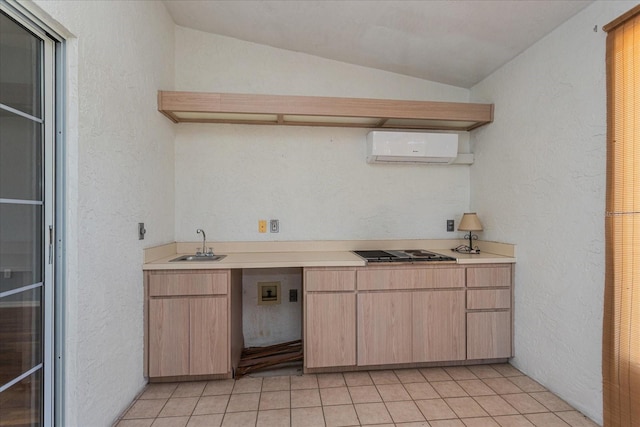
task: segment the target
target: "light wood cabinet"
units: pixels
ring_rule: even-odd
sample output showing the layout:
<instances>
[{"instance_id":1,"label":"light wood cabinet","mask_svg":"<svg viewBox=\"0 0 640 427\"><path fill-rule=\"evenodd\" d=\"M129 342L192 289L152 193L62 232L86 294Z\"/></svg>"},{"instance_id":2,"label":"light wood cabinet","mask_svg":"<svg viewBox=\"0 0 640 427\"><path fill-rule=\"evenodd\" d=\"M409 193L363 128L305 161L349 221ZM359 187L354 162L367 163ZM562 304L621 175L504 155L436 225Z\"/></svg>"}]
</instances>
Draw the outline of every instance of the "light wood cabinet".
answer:
<instances>
[{"instance_id":1,"label":"light wood cabinet","mask_svg":"<svg viewBox=\"0 0 640 427\"><path fill-rule=\"evenodd\" d=\"M305 291L310 292L348 291L355 291L356 273L355 269L328 269L320 268L318 269L305 269Z\"/></svg>"},{"instance_id":2,"label":"light wood cabinet","mask_svg":"<svg viewBox=\"0 0 640 427\"><path fill-rule=\"evenodd\" d=\"M508 358L513 355L512 342L512 299L513 265L488 265L490 266L467 267L467 312L466 316L467 330L467 360Z\"/></svg>"},{"instance_id":3,"label":"light wood cabinet","mask_svg":"<svg viewBox=\"0 0 640 427\"><path fill-rule=\"evenodd\" d=\"M151 378L210 376L220 375L231 376L231 288L231 272L227 270L206 271L190 270L179 271L154 271L146 273L145 304L146 311L145 318L146 341L145 352L147 375ZM233 293L241 292L241 288Z\"/></svg>"},{"instance_id":4,"label":"light wood cabinet","mask_svg":"<svg viewBox=\"0 0 640 427\"><path fill-rule=\"evenodd\" d=\"M512 356L512 308L513 264L469 265L379 265L349 268L305 268L305 309L304 322L305 368L317 369L355 366L412 365L468 361L478 362L505 359Z\"/></svg>"},{"instance_id":5,"label":"light wood cabinet","mask_svg":"<svg viewBox=\"0 0 640 427\"><path fill-rule=\"evenodd\" d=\"M306 326L304 359L306 366L310 368L340 366L354 366L356 362L356 298L354 293L309 293L306 297L305 328Z\"/></svg>"},{"instance_id":6,"label":"light wood cabinet","mask_svg":"<svg viewBox=\"0 0 640 427\"><path fill-rule=\"evenodd\" d=\"M227 298L204 297L206 298L191 298L190 303L190 331L189 335L190 341L189 375L223 374L229 370L228 317Z\"/></svg>"},{"instance_id":7,"label":"light wood cabinet","mask_svg":"<svg viewBox=\"0 0 640 427\"><path fill-rule=\"evenodd\" d=\"M162 298L149 300L149 375L153 377L189 375L189 352L190 348L189 325L189 298L169 299Z\"/></svg>"},{"instance_id":8,"label":"light wood cabinet","mask_svg":"<svg viewBox=\"0 0 640 427\"><path fill-rule=\"evenodd\" d=\"M181 298L154 298L149 301L149 326L150 330L149 343L149 376L154 377L217 374L227 372L228 359L227 332L227 298L200 297Z\"/></svg>"},{"instance_id":9,"label":"light wood cabinet","mask_svg":"<svg viewBox=\"0 0 640 427\"><path fill-rule=\"evenodd\" d=\"M511 306L511 289L501 289L493 290L490 289L486 290L467 290L467 308L476 310L483 309L509 309Z\"/></svg>"},{"instance_id":10,"label":"light wood cabinet","mask_svg":"<svg viewBox=\"0 0 640 427\"><path fill-rule=\"evenodd\" d=\"M304 273L304 362L305 368L316 368L346 366L356 366L356 305L355 286L356 274L354 268L305 268Z\"/></svg>"},{"instance_id":11,"label":"light wood cabinet","mask_svg":"<svg viewBox=\"0 0 640 427\"><path fill-rule=\"evenodd\" d=\"M382 292L378 293L362 293L358 295L358 366L403 363L410 363L412 359L412 325L411 300L412 292Z\"/></svg>"},{"instance_id":12,"label":"light wood cabinet","mask_svg":"<svg viewBox=\"0 0 640 427\"><path fill-rule=\"evenodd\" d=\"M358 271L358 365L372 365L462 360L465 358L465 309L464 268L420 267L370 267ZM386 290L382 292L364 292L371 290L379 291Z\"/></svg>"},{"instance_id":13,"label":"light wood cabinet","mask_svg":"<svg viewBox=\"0 0 640 427\"><path fill-rule=\"evenodd\" d=\"M413 332L413 362L449 361L464 360L466 356L465 349L465 294L463 289L458 291L442 291L414 292L412 302Z\"/></svg>"},{"instance_id":14,"label":"light wood cabinet","mask_svg":"<svg viewBox=\"0 0 640 427\"><path fill-rule=\"evenodd\" d=\"M399 268L384 268L371 267L364 269L357 270L357 287L359 291L370 290L395 290L418 289L455 288L459 288L464 287L465 276L464 269L460 268L413 268L409 267Z\"/></svg>"},{"instance_id":15,"label":"light wood cabinet","mask_svg":"<svg viewBox=\"0 0 640 427\"><path fill-rule=\"evenodd\" d=\"M467 287L507 287L511 286L512 280L512 268L511 264L507 264L498 266L467 267Z\"/></svg>"},{"instance_id":16,"label":"light wood cabinet","mask_svg":"<svg viewBox=\"0 0 640 427\"><path fill-rule=\"evenodd\" d=\"M468 331L467 346L467 359L482 359L505 358L511 357L511 314L507 311L500 312L475 312L467 314L467 327Z\"/></svg>"}]
</instances>

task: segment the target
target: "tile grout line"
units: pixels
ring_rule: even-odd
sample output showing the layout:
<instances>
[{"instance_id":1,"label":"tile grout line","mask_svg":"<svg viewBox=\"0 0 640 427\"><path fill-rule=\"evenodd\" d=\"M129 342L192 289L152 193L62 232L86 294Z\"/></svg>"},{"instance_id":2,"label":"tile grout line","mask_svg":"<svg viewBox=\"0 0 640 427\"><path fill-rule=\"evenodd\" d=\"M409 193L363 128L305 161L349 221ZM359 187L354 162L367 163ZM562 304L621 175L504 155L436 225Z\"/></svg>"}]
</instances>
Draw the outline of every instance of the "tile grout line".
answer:
<instances>
[{"instance_id":1,"label":"tile grout line","mask_svg":"<svg viewBox=\"0 0 640 427\"><path fill-rule=\"evenodd\" d=\"M260 412L260 407L262 396L262 390L264 383L264 378L261 378L260 383L260 389L258 397L258 406L256 412L256 418L254 423L254 427L257 427L258 423L259 416Z\"/></svg>"}]
</instances>

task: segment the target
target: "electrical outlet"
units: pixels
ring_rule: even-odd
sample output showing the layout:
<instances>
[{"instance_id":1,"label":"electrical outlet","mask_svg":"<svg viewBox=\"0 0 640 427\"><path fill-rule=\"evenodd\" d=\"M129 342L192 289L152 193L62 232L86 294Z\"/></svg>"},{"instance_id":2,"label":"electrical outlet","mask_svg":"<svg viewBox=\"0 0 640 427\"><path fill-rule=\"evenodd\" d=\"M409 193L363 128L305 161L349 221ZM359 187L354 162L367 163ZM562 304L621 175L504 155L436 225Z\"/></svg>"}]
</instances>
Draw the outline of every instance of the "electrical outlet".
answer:
<instances>
[{"instance_id":1,"label":"electrical outlet","mask_svg":"<svg viewBox=\"0 0 640 427\"><path fill-rule=\"evenodd\" d=\"M279 220L275 219L271 219L270 222L270 232L273 233L278 233L279 231Z\"/></svg>"},{"instance_id":2,"label":"electrical outlet","mask_svg":"<svg viewBox=\"0 0 640 427\"><path fill-rule=\"evenodd\" d=\"M266 233L267 229L267 221L265 220L259 220L258 223L258 232L261 233Z\"/></svg>"},{"instance_id":3,"label":"electrical outlet","mask_svg":"<svg viewBox=\"0 0 640 427\"><path fill-rule=\"evenodd\" d=\"M446 224L447 226L447 229L446 227L447 232L453 232L454 230L454 220L450 219L451 220L447 220Z\"/></svg>"},{"instance_id":4,"label":"electrical outlet","mask_svg":"<svg viewBox=\"0 0 640 427\"><path fill-rule=\"evenodd\" d=\"M138 223L138 239L143 241L146 233L146 230L144 224L145 223Z\"/></svg>"}]
</instances>

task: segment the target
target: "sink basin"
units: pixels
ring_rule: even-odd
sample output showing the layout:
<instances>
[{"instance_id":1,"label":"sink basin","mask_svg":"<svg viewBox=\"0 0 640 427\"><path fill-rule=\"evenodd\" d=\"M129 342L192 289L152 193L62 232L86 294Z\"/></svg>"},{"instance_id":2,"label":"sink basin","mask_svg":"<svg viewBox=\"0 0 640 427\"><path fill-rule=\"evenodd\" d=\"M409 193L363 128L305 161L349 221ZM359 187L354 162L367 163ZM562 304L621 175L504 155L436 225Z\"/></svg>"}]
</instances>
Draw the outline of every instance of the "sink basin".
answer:
<instances>
[{"instance_id":1,"label":"sink basin","mask_svg":"<svg viewBox=\"0 0 640 427\"><path fill-rule=\"evenodd\" d=\"M169 262L188 262L211 261L218 261L227 255L219 255L207 256L199 255L201 256L195 255L184 255L171 260Z\"/></svg>"}]
</instances>

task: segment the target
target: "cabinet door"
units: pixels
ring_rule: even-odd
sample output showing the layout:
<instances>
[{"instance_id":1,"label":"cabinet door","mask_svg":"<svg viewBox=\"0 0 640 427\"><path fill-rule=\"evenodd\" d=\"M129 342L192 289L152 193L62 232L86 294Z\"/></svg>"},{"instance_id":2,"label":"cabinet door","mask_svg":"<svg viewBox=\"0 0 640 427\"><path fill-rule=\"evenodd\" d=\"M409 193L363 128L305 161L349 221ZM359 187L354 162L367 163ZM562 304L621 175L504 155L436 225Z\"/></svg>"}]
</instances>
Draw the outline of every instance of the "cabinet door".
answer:
<instances>
[{"instance_id":1,"label":"cabinet door","mask_svg":"<svg viewBox=\"0 0 640 427\"><path fill-rule=\"evenodd\" d=\"M206 297L202 298L191 298L190 303L190 330L189 375L223 374L229 372L229 359L228 320L227 298L219 297Z\"/></svg>"},{"instance_id":2,"label":"cabinet door","mask_svg":"<svg viewBox=\"0 0 640 427\"><path fill-rule=\"evenodd\" d=\"M380 293L362 293L357 296L358 308L357 319L358 341L358 365L369 365L403 363L409 363L412 359L412 337L411 292L382 292Z\"/></svg>"},{"instance_id":3,"label":"cabinet door","mask_svg":"<svg viewBox=\"0 0 640 427\"><path fill-rule=\"evenodd\" d=\"M318 294L310 293L305 296L305 348L304 359L307 367L311 368L339 366L354 366L356 362L356 298L354 293L334 293Z\"/></svg>"},{"instance_id":4,"label":"cabinet door","mask_svg":"<svg viewBox=\"0 0 640 427\"><path fill-rule=\"evenodd\" d=\"M149 377L189 375L189 298L175 298L173 299L150 299L149 304Z\"/></svg>"},{"instance_id":5,"label":"cabinet door","mask_svg":"<svg viewBox=\"0 0 640 427\"><path fill-rule=\"evenodd\" d=\"M500 312L481 312L467 313L467 359L480 359L503 358L511 357L511 312L507 311Z\"/></svg>"},{"instance_id":6,"label":"cabinet door","mask_svg":"<svg viewBox=\"0 0 640 427\"><path fill-rule=\"evenodd\" d=\"M413 294L412 306L413 320L413 362L451 361L456 360L464 360L466 355L465 348L466 335L465 330L465 290L458 291L433 291L417 292Z\"/></svg>"}]
</instances>

